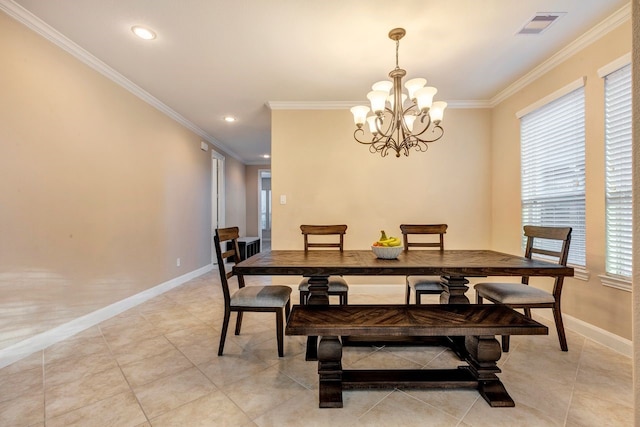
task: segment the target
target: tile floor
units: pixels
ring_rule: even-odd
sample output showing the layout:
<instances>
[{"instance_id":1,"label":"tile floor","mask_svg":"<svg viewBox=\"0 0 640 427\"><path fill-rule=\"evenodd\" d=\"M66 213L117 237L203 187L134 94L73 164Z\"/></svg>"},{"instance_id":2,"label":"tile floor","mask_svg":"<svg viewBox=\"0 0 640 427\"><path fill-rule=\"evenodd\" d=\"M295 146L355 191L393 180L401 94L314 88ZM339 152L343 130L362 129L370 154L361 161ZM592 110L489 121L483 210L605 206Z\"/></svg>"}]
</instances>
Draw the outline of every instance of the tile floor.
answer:
<instances>
[{"instance_id":1,"label":"tile floor","mask_svg":"<svg viewBox=\"0 0 640 427\"><path fill-rule=\"evenodd\" d=\"M568 330L569 352L560 352L556 336L512 337L511 351L503 356L498 365L504 370L499 376L516 402L516 408L490 408L475 390L431 391L427 390L403 391L393 390L344 392L344 409L318 409L317 404L317 364L304 361L304 342L302 337L285 337L285 358L277 358L273 313L246 313L241 336L228 335L224 357L217 357L222 305L218 274L215 270L53 346L0 370L0 425L5 426L276 426L579 426L630 426L633 421L631 359ZM394 368L451 367L460 363L446 347L345 348L343 363L346 368ZM372 286L351 286L350 303L402 303L404 289L400 285L397 296L375 294ZM262 278L248 278L248 285L261 283ZM299 299L294 291L293 303Z\"/></svg>"}]
</instances>

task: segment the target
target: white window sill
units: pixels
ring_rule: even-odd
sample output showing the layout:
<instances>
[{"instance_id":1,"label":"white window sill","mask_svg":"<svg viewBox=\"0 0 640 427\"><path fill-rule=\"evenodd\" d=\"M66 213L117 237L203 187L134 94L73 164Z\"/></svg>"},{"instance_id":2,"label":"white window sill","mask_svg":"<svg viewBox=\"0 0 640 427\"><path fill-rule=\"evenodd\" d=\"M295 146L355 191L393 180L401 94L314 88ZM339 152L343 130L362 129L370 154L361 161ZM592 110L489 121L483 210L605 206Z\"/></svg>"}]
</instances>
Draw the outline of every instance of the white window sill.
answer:
<instances>
[{"instance_id":1,"label":"white window sill","mask_svg":"<svg viewBox=\"0 0 640 427\"><path fill-rule=\"evenodd\" d=\"M605 274L598 276L601 280L602 285L614 288L625 291L630 292L632 291L632 281L628 278L620 276L616 276Z\"/></svg>"},{"instance_id":2,"label":"white window sill","mask_svg":"<svg viewBox=\"0 0 640 427\"><path fill-rule=\"evenodd\" d=\"M578 280L587 281L588 281L590 277L590 273L586 268L582 266L568 265L570 267L574 268L574 274L573 278Z\"/></svg>"},{"instance_id":3,"label":"white window sill","mask_svg":"<svg viewBox=\"0 0 640 427\"><path fill-rule=\"evenodd\" d=\"M589 281L590 276L590 272L586 268L585 266L578 266L569 264L566 266L574 268L574 274L571 278L584 281ZM538 259L538 260L550 262L550 260L541 256L534 256L533 259ZM552 263L556 261L551 261Z\"/></svg>"}]
</instances>

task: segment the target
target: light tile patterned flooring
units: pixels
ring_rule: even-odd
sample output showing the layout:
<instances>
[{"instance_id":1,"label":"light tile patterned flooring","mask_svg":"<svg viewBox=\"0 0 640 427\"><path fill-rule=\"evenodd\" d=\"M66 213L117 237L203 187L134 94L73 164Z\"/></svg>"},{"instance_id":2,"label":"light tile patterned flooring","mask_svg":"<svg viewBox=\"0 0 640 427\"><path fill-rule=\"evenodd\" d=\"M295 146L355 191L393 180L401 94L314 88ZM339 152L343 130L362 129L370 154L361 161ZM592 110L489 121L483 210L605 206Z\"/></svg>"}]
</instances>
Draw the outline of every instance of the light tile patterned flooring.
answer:
<instances>
[{"instance_id":1,"label":"light tile patterned flooring","mask_svg":"<svg viewBox=\"0 0 640 427\"><path fill-rule=\"evenodd\" d=\"M319 409L317 403L317 364L304 361L304 340L300 337L285 337L285 358L277 358L274 315L270 313L249 313L244 316L242 335L236 336L229 332L223 358L217 356L223 305L217 269L66 340L0 370L0 425L5 426L300 426L630 426L633 416L631 359L568 330L569 352L560 352L556 336L512 337L511 351L498 362L503 371L499 376L516 402L516 408L492 408L473 390L352 391L344 393L344 409ZM450 367L461 364L448 349L436 347L353 348L345 348L343 360L345 368L393 368ZM350 303L402 303L404 289L400 285L397 296L375 294L373 286L353 285L350 296ZM266 279L248 277L248 284L259 284ZM299 301L294 290L293 303Z\"/></svg>"}]
</instances>

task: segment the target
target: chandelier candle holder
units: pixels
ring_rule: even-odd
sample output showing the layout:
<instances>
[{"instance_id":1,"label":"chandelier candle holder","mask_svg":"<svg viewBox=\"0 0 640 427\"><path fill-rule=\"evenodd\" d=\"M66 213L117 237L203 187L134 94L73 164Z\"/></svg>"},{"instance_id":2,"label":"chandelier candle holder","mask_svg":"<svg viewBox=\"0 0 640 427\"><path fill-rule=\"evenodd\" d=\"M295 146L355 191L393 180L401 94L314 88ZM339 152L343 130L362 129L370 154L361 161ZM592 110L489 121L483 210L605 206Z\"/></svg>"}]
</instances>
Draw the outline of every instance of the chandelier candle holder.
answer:
<instances>
[{"instance_id":1,"label":"chandelier candle holder","mask_svg":"<svg viewBox=\"0 0 640 427\"><path fill-rule=\"evenodd\" d=\"M414 78L407 81L404 86L407 90L407 94L403 93L402 84L402 78L407 74L404 69L399 68L398 61L399 41L407 32L402 28L397 28L389 31L389 38L396 42L396 67L388 74L392 81L381 81L373 84L372 89L367 96L372 106L356 106L351 108L357 128L354 132L354 139L361 144L369 145L369 152L374 153L380 153L382 157L387 156L390 150L399 158L402 152L407 157L411 148L423 152L428 150L428 144L438 140L445 134L441 124L447 103L442 101L433 102L433 98L437 91L435 87L426 87L427 80L423 78ZM369 141L361 139L366 136L364 127L365 121L372 136ZM374 114L368 115L370 111Z\"/></svg>"}]
</instances>

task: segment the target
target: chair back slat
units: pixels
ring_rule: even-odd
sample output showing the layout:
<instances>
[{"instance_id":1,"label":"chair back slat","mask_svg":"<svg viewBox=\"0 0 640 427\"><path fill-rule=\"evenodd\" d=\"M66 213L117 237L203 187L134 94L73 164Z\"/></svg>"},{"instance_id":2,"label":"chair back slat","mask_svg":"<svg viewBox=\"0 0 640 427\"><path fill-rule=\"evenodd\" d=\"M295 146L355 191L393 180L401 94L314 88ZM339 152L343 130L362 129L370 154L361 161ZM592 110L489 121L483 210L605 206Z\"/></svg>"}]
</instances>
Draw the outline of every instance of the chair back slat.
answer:
<instances>
[{"instance_id":1,"label":"chair back slat","mask_svg":"<svg viewBox=\"0 0 640 427\"><path fill-rule=\"evenodd\" d=\"M418 248L437 248L442 251L444 250L444 235L448 227L448 224L401 224L400 228L403 235L404 250L406 251L413 247ZM438 236L438 241L434 242L423 242L410 241L410 235L429 235Z\"/></svg>"},{"instance_id":2,"label":"chair back slat","mask_svg":"<svg viewBox=\"0 0 640 427\"><path fill-rule=\"evenodd\" d=\"M561 251L555 251L539 248L532 248L531 250L532 254L535 253L548 256L558 258L558 259L561 257L562 253Z\"/></svg>"},{"instance_id":3,"label":"chair back slat","mask_svg":"<svg viewBox=\"0 0 640 427\"><path fill-rule=\"evenodd\" d=\"M524 228L524 234L527 238L525 253L525 257L531 259L534 254L539 254L554 258L556 262L560 265L566 266L567 264L571 239L572 227L547 227L526 225ZM557 301L560 299L564 278L564 276L555 277L553 294ZM560 250L554 250L536 246L541 239L547 241L555 241L560 242ZM526 276L522 278L522 283L528 284L530 278Z\"/></svg>"},{"instance_id":4,"label":"chair back slat","mask_svg":"<svg viewBox=\"0 0 640 427\"><path fill-rule=\"evenodd\" d=\"M341 225L301 225L300 228L304 238L304 250L307 251L311 248L334 248L339 249L342 253L344 246L344 235L346 234L347 226L343 224ZM311 241L310 236L337 236L338 241L331 242L321 241L323 242Z\"/></svg>"},{"instance_id":5,"label":"chair back slat","mask_svg":"<svg viewBox=\"0 0 640 427\"><path fill-rule=\"evenodd\" d=\"M236 263L240 262L238 241L239 235L239 227L228 227L228 228L215 229L214 244L223 293L226 306L230 306L230 299L231 293L228 280L233 276L237 276L238 286L240 288L245 287L244 276L234 274L233 270L226 271L225 264L227 258ZM223 252L222 245L230 241L232 248Z\"/></svg>"}]
</instances>

